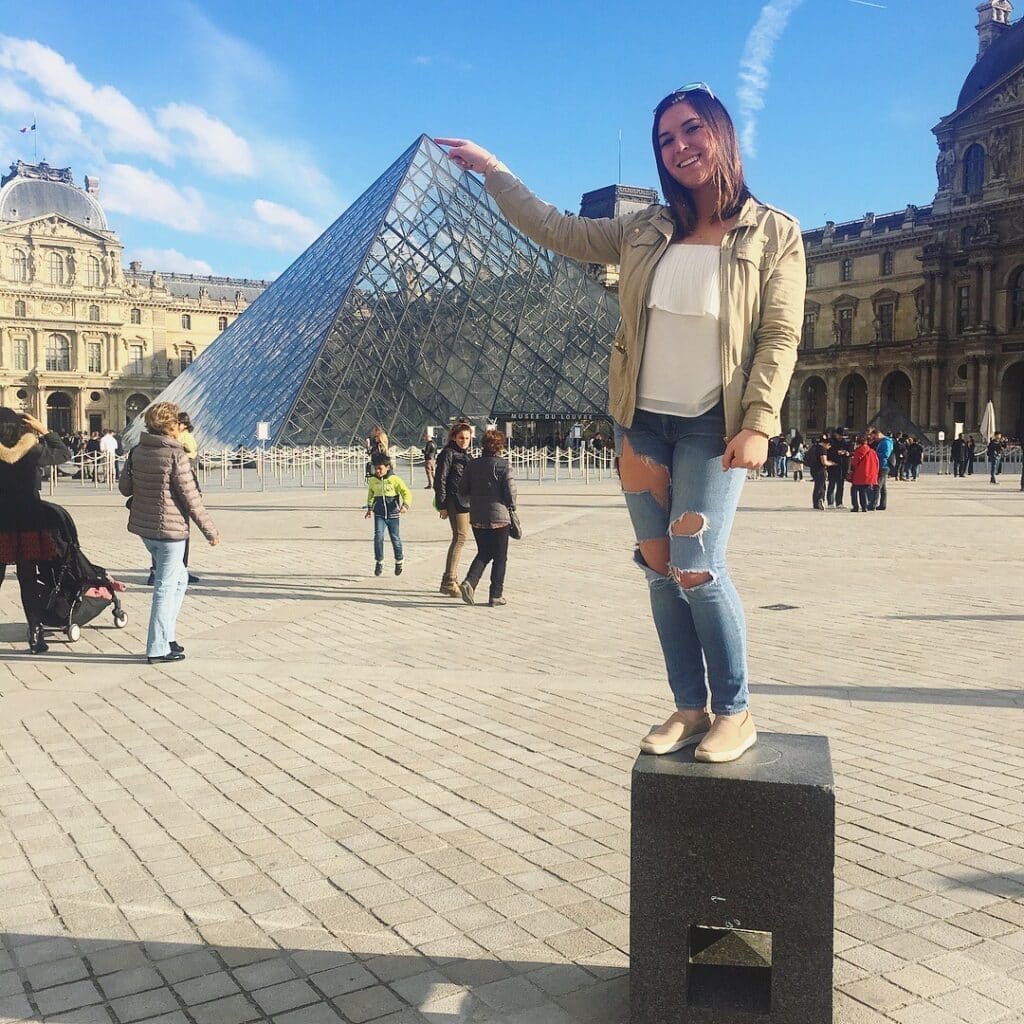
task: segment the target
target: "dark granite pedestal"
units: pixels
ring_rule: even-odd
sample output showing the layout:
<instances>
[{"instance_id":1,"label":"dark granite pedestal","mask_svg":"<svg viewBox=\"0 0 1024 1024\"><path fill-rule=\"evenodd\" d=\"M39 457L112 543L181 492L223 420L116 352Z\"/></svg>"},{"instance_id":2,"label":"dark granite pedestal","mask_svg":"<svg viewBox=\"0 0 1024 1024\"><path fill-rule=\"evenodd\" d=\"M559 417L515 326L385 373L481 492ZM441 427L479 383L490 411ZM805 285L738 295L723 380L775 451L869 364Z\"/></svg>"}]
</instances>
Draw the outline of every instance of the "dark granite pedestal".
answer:
<instances>
[{"instance_id":1,"label":"dark granite pedestal","mask_svg":"<svg viewBox=\"0 0 1024 1024\"><path fill-rule=\"evenodd\" d=\"M639 755L632 773L630 970L631 1024L832 1024L834 786L828 743L824 737L761 733L758 744L735 763L715 765L694 762L692 748L668 756Z\"/></svg>"}]
</instances>

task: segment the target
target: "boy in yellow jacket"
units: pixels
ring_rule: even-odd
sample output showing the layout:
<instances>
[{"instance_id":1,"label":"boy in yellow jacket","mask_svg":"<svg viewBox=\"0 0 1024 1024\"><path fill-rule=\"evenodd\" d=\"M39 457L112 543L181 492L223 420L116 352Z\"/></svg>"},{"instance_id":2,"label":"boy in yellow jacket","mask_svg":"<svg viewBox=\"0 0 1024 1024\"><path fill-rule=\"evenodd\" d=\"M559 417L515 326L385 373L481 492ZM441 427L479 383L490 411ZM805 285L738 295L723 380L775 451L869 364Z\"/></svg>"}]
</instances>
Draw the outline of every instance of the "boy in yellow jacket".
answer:
<instances>
[{"instance_id":1,"label":"boy in yellow jacket","mask_svg":"<svg viewBox=\"0 0 1024 1024\"><path fill-rule=\"evenodd\" d=\"M384 535L386 529L390 536L395 559L395 575L401 575L403 568L403 550L400 534L400 514L408 510L412 502L411 492L403 480L392 472L390 458L383 452L372 455L373 475L368 478L367 508L364 519L374 515L374 535L375 577L383 573Z\"/></svg>"}]
</instances>

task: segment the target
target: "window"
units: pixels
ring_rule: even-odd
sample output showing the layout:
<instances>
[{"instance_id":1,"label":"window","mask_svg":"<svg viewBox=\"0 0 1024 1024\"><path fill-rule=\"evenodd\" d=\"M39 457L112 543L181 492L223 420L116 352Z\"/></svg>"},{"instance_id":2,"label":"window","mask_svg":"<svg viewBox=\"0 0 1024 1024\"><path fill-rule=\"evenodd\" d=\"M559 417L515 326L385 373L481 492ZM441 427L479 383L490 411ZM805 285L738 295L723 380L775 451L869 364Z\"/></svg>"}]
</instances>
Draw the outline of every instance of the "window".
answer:
<instances>
[{"instance_id":1,"label":"window","mask_svg":"<svg viewBox=\"0 0 1024 1024\"><path fill-rule=\"evenodd\" d=\"M51 371L70 371L70 347L68 339L60 335L50 335L47 342L46 353L46 370Z\"/></svg>"},{"instance_id":2,"label":"window","mask_svg":"<svg viewBox=\"0 0 1024 1024\"><path fill-rule=\"evenodd\" d=\"M806 284L808 288L814 286L815 280L815 266L809 262L806 266Z\"/></svg>"},{"instance_id":3,"label":"window","mask_svg":"<svg viewBox=\"0 0 1024 1024\"><path fill-rule=\"evenodd\" d=\"M970 310L970 287L966 285L958 286L957 293L957 301L956 314L957 332L961 333L971 325Z\"/></svg>"},{"instance_id":4,"label":"window","mask_svg":"<svg viewBox=\"0 0 1024 1024\"><path fill-rule=\"evenodd\" d=\"M143 345L129 345L129 355L128 372L133 375L142 375L143 371Z\"/></svg>"},{"instance_id":5,"label":"window","mask_svg":"<svg viewBox=\"0 0 1024 1024\"><path fill-rule=\"evenodd\" d=\"M12 281L19 282L26 282L28 279L28 266L26 254L20 250L14 250L11 255L10 262L9 276Z\"/></svg>"},{"instance_id":6,"label":"window","mask_svg":"<svg viewBox=\"0 0 1024 1024\"><path fill-rule=\"evenodd\" d=\"M843 282L850 282L853 278L853 262L852 258L845 258L841 260L840 269L840 280Z\"/></svg>"},{"instance_id":7,"label":"window","mask_svg":"<svg viewBox=\"0 0 1024 1024\"><path fill-rule=\"evenodd\" d=\"M888 276L893 274L894 270L894 253L890 250L886 250L881 255L881 262L880 271L882 276Z\"/></svg>"},{"instance_id":8,"label":"window","mask_svg":"<svg viewBox=\"0 0 1024 1024\"><path fill-rule=\"evenodd\" d=\"M191 330L191 318L189 314L181 314L181 328L185 330Z\"/></svg>"},{"instance_id":9,"label":"window","mask_svg":"<svg viewBox=\"0 0 1024 1024\"><path fill-rule=\"evenodd\" d=\"M193 361L194 357L194 351L189 348L181 349L179 363L181 373L184 372Z\"/></svg>"},{"instance_id":10,"label":"window","mask_svg":"<svg viewBox=\"0 0 1024 1024\"><path fill-rule=\"evenodd\" d=\"M15 317L25 318L27 314L26 309L26 304L24 300L16 300L14 304L14 313Z\"/></svg>"},{"instance_id":11,"label":"window","mask_svg":"<svg viewBox=\"0 0 1024 1024\"><path fill-rule=\"evenodd\" d=\"M91 322L100 322L100 310L98 306L94 304L89 306L88 317Z\"/></svg>"},{"instance_id":12,"label":"window","mask_svg":"<svg viewBox=\"0 0 1024 1024\"><path fill-rule=\"evenodd\" d=\"M894 315L895 305L891 302L883 302L878 304L877 309L877 340L882 343L891 343L894 338Z\"/></svg>"},{"instance_id":13,"label":"window","mask_svg":"<svg viewBox=\"0 0 1024 1024\"><path fill-rule=\"evenodd\" d=\"M964 249L968 248L972 241L974 236L974 230L972 226L968 225L961 229L960 238L960 248Z\"/></svg>"},{"instance_id":14,"label":"window","mask_svg":"<svg viewBox=\"0 0 1024 1024\"><path fill-rule=\"evenodd\" d=\"M1024 327L1024 267L1016 272L1011 288L1011 313L1010 318L1011 326L1015 328Z\"/></svg>"},{"instance_id":15,"label":"window","mask_svg":"<svg viewBox=\"0 0 1024 1024\"><path fill-rule=\"evenodd\" d=\"M226 316L220 316L218 319L218 331L222 331L226 329L228 324L228 320Z\"/></svg>"},{"instance_id":16,"label":"window","mask_svg":"<svg viewBox=\"0 0 1024 1024\"><path fill-rule=\"evenodd\" d=\"M47 260L49 283L54 284L63 284L64 280L64 262L63 258L59 253L51 252L48 256Z\"/></svg>"},{"instance_id":17,"label":"window","mask_svg":"<svg viewBox=\"0 0 1024 1024\"><path fill-rule=\"evenodd\" d=\"M101 274L99 261L95 256L90 256L87 261L86 276L86 284L91 287L99 287L101 282Z\"/></svg>"},{"instance_id":18,"label":"window","mask_svg":"<svg viewBox=\"0 0 1024 1024\"><path fill-rule=\"evenodd\" d=\"M102 372L102 342L87 342L87 364L88 372L93 373L98 373Z\"/></svg>"},{"instance_id":19,"label":"window","mask_svg":"<svg viewBox=\"0 0 1024 1024\"><path fill-rule=\"evenodd\" d=\"M15 338L13 344L13 352L14 370L28 371L28 338Z\"/></svg>"},{"instance_id":20,"label":"window","mask_svg":"<svg viewBox=\"0 0 1024 1024\"><path fill-rule=\"evenodd\" d=\"M846 307L838 310L838 343L841 345L848 345L852 343L853 312L852 308Z\"/></svg>"},{"instance_id":21,"label":"window","mask_svg":"<svg viewBox=\"0 0 1024 1024\"><path fill-rule=\"evenodd\" d=\"M985 152L980 144L975 143L968 148L964 155L963 162L963 190L965 194L972 195L980 194L983 190L985 174Z\"/></svg>"},{"instance_id":22,"label":"window","mask_svg":"<svg viewBox=\"0 0 1024 1024\"><path fill-rule=\"evenodd\" d=\"M806 312L803 320L802 343L805 348L813 348L815 340L815 333L817 314L813 312Z\"/></svg>"},{"instance_id":23,"label":"window","mask_svg":"<svg viewBox=\"0 0 1024 1024\"><path fill-rule=\"evenodd\" d=\"M130 322L133 324L141 324L142 321L141 308L132 308L130 312Z\"/></svg>"}]
</instances>

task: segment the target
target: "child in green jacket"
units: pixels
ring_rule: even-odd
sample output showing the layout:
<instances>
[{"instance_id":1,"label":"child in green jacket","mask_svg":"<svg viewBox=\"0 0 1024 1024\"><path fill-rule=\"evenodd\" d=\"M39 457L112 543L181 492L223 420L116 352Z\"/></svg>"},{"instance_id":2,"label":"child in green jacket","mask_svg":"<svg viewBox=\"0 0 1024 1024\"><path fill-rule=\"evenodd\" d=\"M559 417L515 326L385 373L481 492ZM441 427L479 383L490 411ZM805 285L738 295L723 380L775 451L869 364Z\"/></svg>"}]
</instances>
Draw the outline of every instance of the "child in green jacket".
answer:
<instances>
[{"instance_id":1,"label":"child in green jacket","mask_svg":"<svg viewBox=\"0 0 1024 1024\"><path fill-rule=\"evenodd\" d=\"M408 510L412 501L410 490L403 480L392 472L390 459L386 453L380 452L372 456L373 475L368 478L367 508L364 519L374 515L374 536L375 576L381 576L383 568L385 528L390 536L395 558L395 575L401 575L403 568L403 550L400 534L400 514Z\"/></svg>"}]
</instances>

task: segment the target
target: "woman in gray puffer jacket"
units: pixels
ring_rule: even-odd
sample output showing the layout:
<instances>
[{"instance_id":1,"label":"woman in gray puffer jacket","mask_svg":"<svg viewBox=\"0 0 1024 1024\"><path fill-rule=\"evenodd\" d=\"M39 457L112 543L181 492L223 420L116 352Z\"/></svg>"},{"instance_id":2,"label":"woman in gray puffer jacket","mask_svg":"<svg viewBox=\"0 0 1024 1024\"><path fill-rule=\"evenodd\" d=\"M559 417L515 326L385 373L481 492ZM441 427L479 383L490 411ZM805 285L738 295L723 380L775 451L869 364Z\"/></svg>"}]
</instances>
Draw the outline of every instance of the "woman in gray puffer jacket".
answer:
<instances>
[{"instance_id":1,"label":"woman in gray puffer jacket","mask_svg":"<svg viewBox=\"0 0 1024 1024\"><path fill-rule=\"evenodd\" d=\"M515 483L508 461L502 457L506 436L498 430L487 430L482 439L482 456L469 462L459 482L459 495L464 505L469 504L469 516L478 551L460 588L464 602L475 604L475 593L487 564L491 563L489 606L501 606L507 603L503 595L511 517L509 509L514 509L517 495Z\"/></svg>"},{"instance_id":2,"label":"woman in gray puffer jacket","mask_svg":"<svg viewBox=\"0 0 1024 1024\"><path fill-rule=\"evenodd\" d=\"M184 563L185 546L189 535L189 520L194 520L212 546L219 544L219 534L204 507L185 449L179 440L178 405L161 401L146 409L145 420L147 431L130 453L119 483L121 493L130 497L128 531L140 536L152 558L154 569L154 587L147 642L147 657L150 664L184 660L184 648L176 642L176 621L188 583L188 573Z\"/></svg>"}]
</instances>

